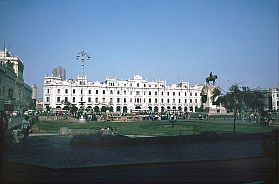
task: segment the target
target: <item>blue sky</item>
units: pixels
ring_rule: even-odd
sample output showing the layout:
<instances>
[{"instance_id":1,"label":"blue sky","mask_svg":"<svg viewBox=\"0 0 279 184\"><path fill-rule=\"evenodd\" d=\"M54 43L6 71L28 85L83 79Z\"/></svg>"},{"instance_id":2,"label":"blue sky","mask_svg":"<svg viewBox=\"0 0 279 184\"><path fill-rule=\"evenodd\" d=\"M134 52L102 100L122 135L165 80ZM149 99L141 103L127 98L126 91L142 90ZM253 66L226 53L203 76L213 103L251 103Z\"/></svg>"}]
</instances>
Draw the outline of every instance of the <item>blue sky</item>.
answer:
<instances>
[{"instance_id":1,"label":"blue sky","mask_svg":"<svg viewBox=\"0 0 279 184\"><path fill-rule=\"evenodd\" d=\"M75 59L77 53L83 49L91 54L91 60L86 65L85 72L90 81L104 81L107 76L123 79L130 79L136 74L140 74L149 80L165 79L169 85L184 80L188 81L193 85L197 83L204 83L206 78L211 71L218 76L218 83L224 90L236 82L253 88L260 87L264 88L278 86L278 0L272 0L88 0L0 0L1 15L0 20L0 43L4 46L4 41L13 54L18 55L23 61L25 65L25 81L29 84L36 84L42 89L43 78L45 74L51 74L52 69L57 66L63 66L67 72L67 78L74 78L82 72L81 63Z\"/></svg>"}]
</instances>

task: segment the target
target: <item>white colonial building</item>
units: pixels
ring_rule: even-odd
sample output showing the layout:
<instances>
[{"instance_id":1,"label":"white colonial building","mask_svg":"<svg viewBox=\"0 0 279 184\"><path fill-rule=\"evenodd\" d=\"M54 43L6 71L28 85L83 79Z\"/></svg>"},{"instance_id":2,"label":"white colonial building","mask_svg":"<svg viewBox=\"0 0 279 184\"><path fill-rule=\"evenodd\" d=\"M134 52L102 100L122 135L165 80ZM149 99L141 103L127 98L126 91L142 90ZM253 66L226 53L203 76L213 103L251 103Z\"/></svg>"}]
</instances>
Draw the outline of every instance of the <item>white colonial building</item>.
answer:
<instances>
[{"instance_id":1,"label":"white colonial building","mask_svg":"<svg viewBox=\"0 0 279 184\"><path fill-rule=\"evenodd\" d=\"M177 110L183 112L195 112L202 106L201 97L201 93L204 85L200 85L190 86L189 82L182 82L168 86L165 81L161 81L152 82L145 80L139 75L135 75L133 79L125 80L119 80L111 78L107 78L104 82L89 82L86 76L83 78L78 76L76 80L71 79L69 80L63 80L59 77L48 76L44 77L43 102L44 108L49 107L53 109L63 109L66 101L79 108L84 104L83 107L94 110L96 112L109 110L109 111L114 112L129 113L139 109L144 110L150 110L154 112L164 112L167 110Z\"/></svg>"},{"instance_id":2,"label":"white colonial building","mask_svg":"<svg viewBox=\"0 0 279 184\"><path fill-rule=\"evenodd\" d=\"M271 88L271 99L272 103L271 101L272 105L272 110L278 110L279 108L279 88Z\"/></svg>"}]
</instances>

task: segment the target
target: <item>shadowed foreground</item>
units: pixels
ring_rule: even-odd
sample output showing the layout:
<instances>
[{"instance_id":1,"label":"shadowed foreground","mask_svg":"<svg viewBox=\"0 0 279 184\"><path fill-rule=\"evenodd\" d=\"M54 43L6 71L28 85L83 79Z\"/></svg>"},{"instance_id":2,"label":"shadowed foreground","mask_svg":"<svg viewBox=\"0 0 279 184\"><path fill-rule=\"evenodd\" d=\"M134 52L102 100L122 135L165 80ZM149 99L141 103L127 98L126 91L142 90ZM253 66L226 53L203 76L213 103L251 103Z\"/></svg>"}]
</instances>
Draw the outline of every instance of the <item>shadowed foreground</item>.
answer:
<instances>
[{"instance_id":1,"label":"shadowed foreground","mask_svg":"<svg viewBox=\"0 0 279 184\"><path fill-rule=\"evenodd\" d=\"M277 183L278 175L276 160L269 157L252 157L254 158L224 160L220 161L194 161L180 162L158 163L137 164L113 166L107 166L88 168L62 169L52 169L24 164L18 164L13 162L5 161L2 164L2 178L1 183L13 182L18 183L33 183L52 182L71 182L75 183L86 182L140 182L182 182L223 183L249 183L254 182Z\"/></svg>"}]
</instances>

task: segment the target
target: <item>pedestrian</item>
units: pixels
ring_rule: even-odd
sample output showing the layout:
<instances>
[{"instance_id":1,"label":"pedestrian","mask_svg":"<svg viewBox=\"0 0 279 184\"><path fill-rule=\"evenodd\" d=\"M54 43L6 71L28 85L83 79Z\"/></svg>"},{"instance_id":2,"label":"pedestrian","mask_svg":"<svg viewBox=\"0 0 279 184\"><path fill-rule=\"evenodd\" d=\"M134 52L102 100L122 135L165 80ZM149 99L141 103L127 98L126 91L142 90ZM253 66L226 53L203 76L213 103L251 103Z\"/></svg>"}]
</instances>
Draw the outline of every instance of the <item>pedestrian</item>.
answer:
<instances>
[{"instance_id":1,"label":"pedestrian","mask_svg":"<svg viewBox=\"0 0 279 184\"><path fill-rule=\"evenodd\" d=\"M24 136L23 141L26 142L27 136L28 138L30 128L29 117L27 116L26 115L22 122L22 129Z\"/></svg>"},{"instance_id":2,"label":"pedestrian","mask_svg":"<svg viewBox=\"0 0 279 184\"><path fill-rule=\"evenodd\" d=\"M13 140L13 144L19 144L18 135L21 130L20 130L18 126L15 126L12 132Z\"/></svg>"},{"instance_id":3,"label":"pedestrian","mask_svg":"<svg viewBox=\"0 0 279 184\"><path fill-rule=\"evenodd\" d=\"M4 145L5 140L4 142L5 135L5 120L6 122L5 115L5 114L2 110L0 113L1 118L0 116L0 147L4 146Z\"/></svg>"}]
</instances>

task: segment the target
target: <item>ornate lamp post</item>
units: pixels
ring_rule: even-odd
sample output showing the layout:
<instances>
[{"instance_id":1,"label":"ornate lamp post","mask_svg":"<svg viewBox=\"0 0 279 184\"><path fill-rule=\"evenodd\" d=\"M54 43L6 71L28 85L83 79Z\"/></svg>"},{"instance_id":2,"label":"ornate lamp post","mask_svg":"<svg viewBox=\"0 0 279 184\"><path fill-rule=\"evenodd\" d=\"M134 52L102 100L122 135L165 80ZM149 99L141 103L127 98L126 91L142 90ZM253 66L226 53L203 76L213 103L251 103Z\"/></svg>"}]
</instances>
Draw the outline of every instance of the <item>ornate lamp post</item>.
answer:
<instances>
[{"instance_id":1,"label":"ornate lamp post","mask_svg":"<svg viewBox=\"0 0 279 184\"><path fill-rule=\"evenodd\" d=\"M85 60L89 60L90 58L89 54L84 51L82 51L78 53L76 57L76 60L81 60L82 64L82 74L81 89L82 87L81 92L81 96L82 94L80 105L81 103L81 109L83 109L83 106L85 102L84 101L83 97L84 95L83 96L84 90L83 92L84 80L83 82L84 74L84 62ZM81 116L81 119L83 119L83 116Z\"/></svg>"}]
</instances>

